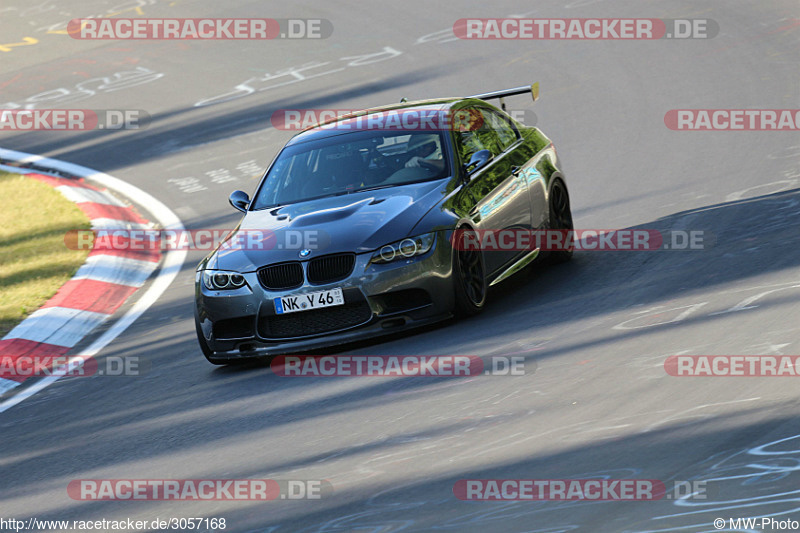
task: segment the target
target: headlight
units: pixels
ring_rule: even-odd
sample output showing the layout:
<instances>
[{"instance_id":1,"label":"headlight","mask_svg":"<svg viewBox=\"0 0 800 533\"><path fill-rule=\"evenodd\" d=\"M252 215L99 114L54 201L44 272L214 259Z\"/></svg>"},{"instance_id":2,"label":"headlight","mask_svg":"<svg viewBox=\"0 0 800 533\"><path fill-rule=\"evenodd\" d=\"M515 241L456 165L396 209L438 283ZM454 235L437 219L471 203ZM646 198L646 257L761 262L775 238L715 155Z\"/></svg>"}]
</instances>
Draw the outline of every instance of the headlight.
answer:
<instances>
[{"instance_id":1,"label":"headlight","mask_svg":"<svg viewBox=\"0 0 800 533\"><path fill-rule=\"evenodd\" d=\"M206 288L210 290L231 290L239 288L245 285L245 279L243 275L237 272L210 270L203 270L202 275L203 283Z\"/></svg>"},{"instance_id":2,"label":"headlight","mask_svg":"<svg viewBox=\"0 0 800 533\"><path fill-rule=\"evenodd\" d=\"M432 248L435 238L435 232L423 235L405 239L382 247L373 255L370 262L377 264L383 264L398 260L406 259L427 253Z\"/></svg>"}]
</instances>

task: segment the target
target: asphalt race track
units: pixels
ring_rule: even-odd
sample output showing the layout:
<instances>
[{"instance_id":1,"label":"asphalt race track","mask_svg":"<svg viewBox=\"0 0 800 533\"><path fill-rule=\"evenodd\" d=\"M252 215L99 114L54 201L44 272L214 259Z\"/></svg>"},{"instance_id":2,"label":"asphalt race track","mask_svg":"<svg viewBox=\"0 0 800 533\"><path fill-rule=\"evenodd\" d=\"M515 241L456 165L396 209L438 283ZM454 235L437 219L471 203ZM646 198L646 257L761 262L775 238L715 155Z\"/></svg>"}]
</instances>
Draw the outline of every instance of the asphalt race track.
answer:
<instances>
[{"instance_id":1,"label":"asphalt race track","mask_svg":"<svg viewBox=\"0 0 800 533\"><path fill-rule=\"evenodd\" d=\"M409 99L472 94L541 82L541 101L508 103L535 111L537 123L554 141L568 177L576 228L638 228L705 233L702 250L579 252L566 266L533 268L496 287L484 314L392 338L328 351L356 355L523 355L525 375L458 378L283 378L264 365L241 368L214 367L205 361L196 342L192 310L194 270L203 252L190 252L179 276L149 310L97 356L142 359L142 376L66 377L0 414L0 518L47 520L148 520L188 517L225 518L227 532L471 531L560 532L718 531L713 520L723 518L725 531L771 531L759 526L732 528L729 518L800 519L800 392L792 377L672 377L663 364L672 355L800 355L800 136L797 131L672 131L663 118L672 109L795 109L800 107L800 5L794 0L708 2L633 0L565 0L474 2L185 1L5 0L1 9L0 108L145 110L153 120L146 130L70 132L0 131L0 147L73 162L111 174L148 192L172 209L188 228L232 228L239 218L226 199L234 188L252 193L262 171L293 133L270 127L270 116L279 109L362 108ZM103 15L122 17L252 17L329 19L333 36L325 40L129 41L71 39L63 31L71 18ZM715 38L671 40L461 40L453 37L452 24L463 17L610 18L713 19L720 29ZM80 479L238 479L327 480L334 490L320 499L260 501L82 501L71 498L66 486ZM452 491L459 479L587 479L660 479L668 487L706 481L706 498L679 499L672 491L658 501L459 501Z\"/></svg>"}]
</instances>

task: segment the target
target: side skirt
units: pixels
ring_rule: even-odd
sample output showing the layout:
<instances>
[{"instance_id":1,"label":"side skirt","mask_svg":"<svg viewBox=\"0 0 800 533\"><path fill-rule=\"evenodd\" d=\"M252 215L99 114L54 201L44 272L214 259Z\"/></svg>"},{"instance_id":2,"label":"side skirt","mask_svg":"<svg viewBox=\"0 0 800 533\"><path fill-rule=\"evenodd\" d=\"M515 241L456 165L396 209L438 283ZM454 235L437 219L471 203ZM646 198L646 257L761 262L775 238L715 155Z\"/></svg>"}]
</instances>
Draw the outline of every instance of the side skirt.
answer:
<instances>
[{"instance_id":1,"label":"side skirt","mask_svg":"<svg viewBox=\"0 0 800 533\"><path fill-rule=\"evenodd\" d=\"M537 248L524 256L504 271L489 284L493 286L513 275L524 268L534 260L540 254L540 248Z\"/></svg>"}]
</instances>

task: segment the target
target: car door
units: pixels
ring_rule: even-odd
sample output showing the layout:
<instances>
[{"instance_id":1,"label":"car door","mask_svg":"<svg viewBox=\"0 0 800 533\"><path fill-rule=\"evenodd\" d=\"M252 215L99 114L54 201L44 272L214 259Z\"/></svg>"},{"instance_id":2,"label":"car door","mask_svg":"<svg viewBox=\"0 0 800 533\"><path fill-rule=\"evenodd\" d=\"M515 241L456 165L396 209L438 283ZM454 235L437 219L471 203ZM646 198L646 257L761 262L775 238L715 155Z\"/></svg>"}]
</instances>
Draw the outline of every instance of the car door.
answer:
<instances>
[{"instance_id":1,"label":"car door","mask_svg":"<svg viewBox=\"0 0 800 533\"><path fill-rule=\"evenodd\" d=\"M516 239L503 238L503 231L507 237L514 230L528 230L531 226L530 204L526 181L519 173L519 155L515 153L521 144L519 135L504 118L489 108L477 107L469 110L474 116L466 130L456 132L456 147L462 164L466 165L473 154L481 150L489 150L492 157L487 164L470 175L464 189L473 203L468 215L477 229L491 231L500 239L494 240L484 238L484 258L487 274L496 274L506 268L525 252L516 248Z\"/></svg>"}]
</instances>

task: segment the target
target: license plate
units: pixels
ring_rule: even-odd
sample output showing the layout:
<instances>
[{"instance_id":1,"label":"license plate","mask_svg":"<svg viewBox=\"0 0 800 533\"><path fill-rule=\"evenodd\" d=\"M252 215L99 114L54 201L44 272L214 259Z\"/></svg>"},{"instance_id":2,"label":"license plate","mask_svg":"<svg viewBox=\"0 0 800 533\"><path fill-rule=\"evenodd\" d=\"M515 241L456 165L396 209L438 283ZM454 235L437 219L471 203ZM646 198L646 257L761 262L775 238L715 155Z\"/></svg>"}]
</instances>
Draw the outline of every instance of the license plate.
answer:
<instances>
[{"instance_id":1,"label":"license plate","mask_svg":"<svg viewBox=\"0 0 800 533\"><path fill-rule=\"evenodd\" d=\"M274 298L275 310L277 314L284 314L336 306L344 304L343 293L340 288L303 294L299 295Z\"/></svg>"}]
</instances>

